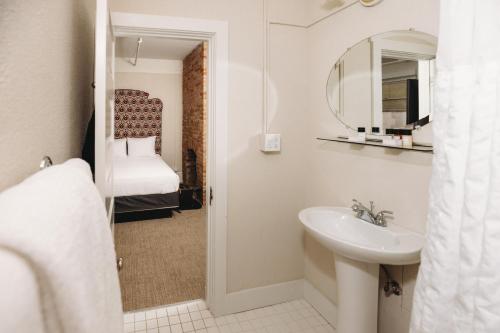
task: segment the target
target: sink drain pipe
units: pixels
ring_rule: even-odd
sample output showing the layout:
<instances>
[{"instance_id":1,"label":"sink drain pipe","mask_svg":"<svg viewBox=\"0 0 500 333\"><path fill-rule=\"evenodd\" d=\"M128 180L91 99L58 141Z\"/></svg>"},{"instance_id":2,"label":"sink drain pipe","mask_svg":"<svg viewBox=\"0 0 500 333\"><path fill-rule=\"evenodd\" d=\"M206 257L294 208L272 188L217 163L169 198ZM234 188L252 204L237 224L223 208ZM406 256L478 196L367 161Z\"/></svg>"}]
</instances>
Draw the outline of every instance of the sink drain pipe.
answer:
<instances>
[{"instance_id":1,"label":"sink drain pipe","mask_svg":"<svg viewBox=\"0 0 500 333\"><path fill-rule=\"evenodd\" d=\"M386 281L384 285L384 289L385 295L386 297L390 297L393 294L399 297L402 293L402 289L398 282L392 278L387 269L384 265L380 265L380 266L383 270L385 273L386 277Z\"/></svg>"}]
</instances>

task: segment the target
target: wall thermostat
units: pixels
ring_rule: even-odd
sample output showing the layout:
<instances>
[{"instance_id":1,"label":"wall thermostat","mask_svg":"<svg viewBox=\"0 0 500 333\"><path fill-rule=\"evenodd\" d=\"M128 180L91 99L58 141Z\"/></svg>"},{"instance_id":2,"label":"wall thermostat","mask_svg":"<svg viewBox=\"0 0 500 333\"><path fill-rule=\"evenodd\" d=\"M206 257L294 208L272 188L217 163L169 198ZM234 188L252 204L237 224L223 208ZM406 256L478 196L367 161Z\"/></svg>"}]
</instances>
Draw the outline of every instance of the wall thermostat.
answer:
<instances>
[{"instance_id":1,"label":"wall thermostat","mask_svg":"<svg viewBox=\"0 0 500 333\"><path fill-rule=\"evenodd\" d=\"M261 151L266 152L279 152L281 149L281 141L280 134L263 134L262 137L261 147Z\"/></svg>"}]
</instances>

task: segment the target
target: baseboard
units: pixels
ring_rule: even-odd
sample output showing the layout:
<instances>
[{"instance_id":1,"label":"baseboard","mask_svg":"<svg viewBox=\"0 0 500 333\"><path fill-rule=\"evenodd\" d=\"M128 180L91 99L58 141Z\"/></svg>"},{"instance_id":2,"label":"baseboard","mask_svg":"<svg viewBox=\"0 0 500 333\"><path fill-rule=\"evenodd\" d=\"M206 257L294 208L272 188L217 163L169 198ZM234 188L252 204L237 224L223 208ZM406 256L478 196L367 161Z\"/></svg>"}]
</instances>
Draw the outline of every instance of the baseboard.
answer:
<instances>
[{"instance_id":1,"label":"baseboard","mask_svg":"<svg viewBox=\"0 0 500 333\"><path fill-rule=\"evenodd\" d=\"M225 299L224 306L217 310L216 316L241 312L303 298L308 302L334 327L336 327L337 306L326 297L308 281L303 279L302 279L261 287L244 290L227 294Z\"/></svg>"},{"instance_id":2,"label":"baseboard","mask_svg":"<svg viewBox=\"0 0 500 333\"><path fill-rule=\"evenodd\" d=\"M337 320L336 322L337 314L337 306L326 297L308 281L304 279L304 289L303 287L304 294L303 296L307 302L311 304L333 327L337 327Z\"/></svg>"},{"instance_id":3,"label":"baseboard","mask_svg":"<svg viewBox=\"0 0 500 333\"><path fill-rule=\"evenodd\" d=\"M293 300L302 298L304 289L304 280L302 279L292 281L261 287L244 290L227 294L225 300L225 304L220 314L227 314L240 312L277 304Z\"/></svg>"}]
</instances>

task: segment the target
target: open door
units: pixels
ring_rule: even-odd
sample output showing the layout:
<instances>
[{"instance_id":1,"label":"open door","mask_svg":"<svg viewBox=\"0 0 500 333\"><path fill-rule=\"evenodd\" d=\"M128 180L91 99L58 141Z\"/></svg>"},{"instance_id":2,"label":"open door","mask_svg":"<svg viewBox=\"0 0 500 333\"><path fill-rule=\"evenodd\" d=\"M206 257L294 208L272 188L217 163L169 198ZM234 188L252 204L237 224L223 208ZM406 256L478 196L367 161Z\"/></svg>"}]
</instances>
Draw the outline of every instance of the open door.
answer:
<instances>
[{"instance_id":1,"label":"open door","mask_svg":"<svg viewBox=\"0 0 500 333\"><path fill-rule=\"evenodd\" d=\"M97 0L96 5L95 38L95 91L94 95L95 111L95 182L105 204L108 216L109 223L113 228L113 208L114 204L113 195L113 152L112 150L114 138L114 39L107 0Z\"/></svg>"}]
</instances>

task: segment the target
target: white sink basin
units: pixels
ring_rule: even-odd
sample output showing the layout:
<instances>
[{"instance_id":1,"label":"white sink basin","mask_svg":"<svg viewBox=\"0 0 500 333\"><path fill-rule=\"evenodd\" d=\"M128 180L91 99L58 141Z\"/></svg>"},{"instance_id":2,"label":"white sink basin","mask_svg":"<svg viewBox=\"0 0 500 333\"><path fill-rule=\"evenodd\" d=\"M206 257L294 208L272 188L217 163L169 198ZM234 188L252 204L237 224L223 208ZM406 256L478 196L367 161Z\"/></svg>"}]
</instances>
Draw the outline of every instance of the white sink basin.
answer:
<instances>
[{"instance_id":1,"label":"white sink basin","mask_svg":"<svg viewBox=\"0 0 500 333\"><path fill-rule=\"evenodd\" d=\"M418 263L424 242L424 236L392 224L387 227L377 226L357 218L350 208L340 207L314 207L302 210L299 214L299 218L307 230L325 246L339 254L351 259L371 263L398 265Z\"/></svg>"},{"instance_id":2,"label":"white sink basin","mask_svg":"<svg viewBox=\"0 0 500 333\"><path fill-rule=\"evenodd\" d=\"M350 208L340 207L315 207L302 210L299 214L299 218L309 233L325 246L333 251L336 270L337 298L337 314L336 333L377 333L377 327L379 274L379 264L403 265L417 263L420 258L420 252L424 244L424 236L392 224L387 227L377 226L357 218Z\"/></svg>"}]
</instances>

